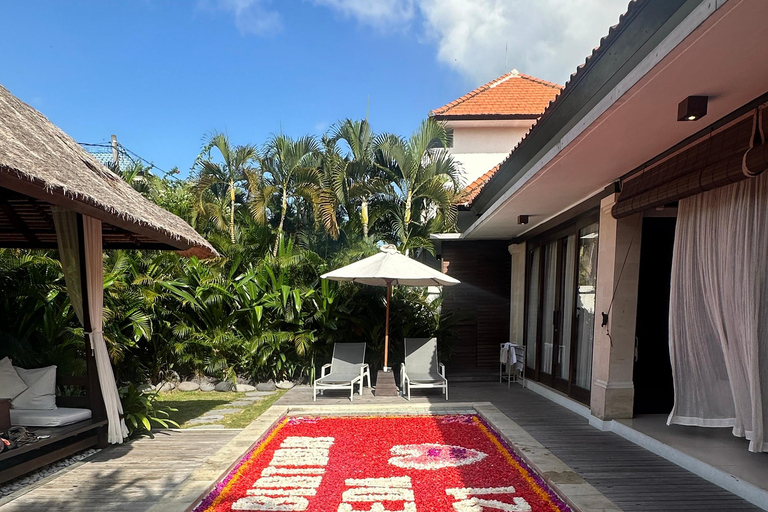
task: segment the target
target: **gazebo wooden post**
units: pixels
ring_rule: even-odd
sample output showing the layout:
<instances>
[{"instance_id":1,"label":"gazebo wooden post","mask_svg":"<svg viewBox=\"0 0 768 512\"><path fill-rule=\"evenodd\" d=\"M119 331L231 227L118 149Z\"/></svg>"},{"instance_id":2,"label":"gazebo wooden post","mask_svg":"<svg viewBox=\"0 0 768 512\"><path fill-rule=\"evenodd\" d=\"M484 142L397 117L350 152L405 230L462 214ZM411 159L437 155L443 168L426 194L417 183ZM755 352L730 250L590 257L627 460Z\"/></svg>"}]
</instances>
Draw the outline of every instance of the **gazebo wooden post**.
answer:
<instances>
[{"instance_id":1,"label":"gazebo wooden post","mask_svg":"<svg viewBox=\"0 0 768 512\"><path fill-rule=\"evenodd\" d=\"M91 345L90 337L85 334L85 348L86 370L88 382L87 387L89 406L92 412L92 418L97 420L106 419L106 409L101 389L95 357ZM82 214L77 214L78 247L83 319L83 328L86 333L90 332L92 328L88 300L88 281L86 267L86 253L83 220ZM107 436L107 425L98 429L99 447L103 448L108 445Z\"/></svg>"}]
</instances>

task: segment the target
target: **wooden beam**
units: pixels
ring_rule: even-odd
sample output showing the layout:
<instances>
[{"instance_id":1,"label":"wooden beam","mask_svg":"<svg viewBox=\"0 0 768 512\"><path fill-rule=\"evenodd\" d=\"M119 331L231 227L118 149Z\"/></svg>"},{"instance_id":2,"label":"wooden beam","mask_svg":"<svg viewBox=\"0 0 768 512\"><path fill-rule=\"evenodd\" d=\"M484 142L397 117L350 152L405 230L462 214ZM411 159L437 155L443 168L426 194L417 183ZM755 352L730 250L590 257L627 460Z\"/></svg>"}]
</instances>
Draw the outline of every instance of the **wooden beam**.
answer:
<instances>
[{"instance_id":1,"label":"wooden beam","mask_svg":"<svg viewBox=\"0 0 768 512\"><path fill-rule=\"evenodd\" d=\"M10 222L18 231L22 233L29 242L34 243L39 243L39 241L34 233L26 224L7 201L0 202L0 208L5 214Z\"/></svg>"},{"instance_id":2,"label":"wooden beam","mask_svg":"<svg viewBox=\"0 0 768 512\"><path fill-rule=\"evenodd\" d=\"M81 199L76 199L66 195L61 188L45 188L45 183L39 180L32 181L18 176L15 171L0 166L0 186L24 195L98 219L105 223L121 228L129 232L135 233L172 247L176 250L185 250L194 248L182 239L175 239L158 230L132 222L117 215L113 215L94 205L88 203Z\"/></svg>"}]
</instances>

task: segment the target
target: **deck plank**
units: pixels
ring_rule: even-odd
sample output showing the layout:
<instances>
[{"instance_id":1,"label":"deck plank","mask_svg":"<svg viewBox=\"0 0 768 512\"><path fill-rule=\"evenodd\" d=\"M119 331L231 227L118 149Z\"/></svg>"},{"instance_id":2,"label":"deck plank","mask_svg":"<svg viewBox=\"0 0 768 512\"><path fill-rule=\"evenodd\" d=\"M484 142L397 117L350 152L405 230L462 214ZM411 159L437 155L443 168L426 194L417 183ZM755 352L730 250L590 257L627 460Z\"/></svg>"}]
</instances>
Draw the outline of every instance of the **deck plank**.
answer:
<instances>
[{"instance_id":1,"label":"deck plank","mask_svg":"<svg viewBox=\"0 0 768 512\"><path fill-rule=\"evenodd\" d=\"M144 512L179 484L204 461L217 451L237 434L239 430L209 430L205 431L188 430L157 433L154 438L141 438L129 443L104 449L83 464L32 490L26 494L0 507L0 512L24 512L99 511Z\"/></svg>"},{"instance_id":2,"label":"deck plank","mask_svg":"<svg viewBox=\"0 0 768 512\"><path fill-rule=\"evenodd\" d=\"M755 511L759 509L731 493L612 433L600 431L590 426L584 418L520 386L507 387L496 383L456 383L450 388L451 402L490 402L617 505L627 512L702 511ZM0 512L26 512L97 511L144 512L180 483L189 474L235 435L236 431L187 431L158 434L154 439L143 439L104 450L84 464L52 480L0 508ZM301 387L290 391L279 400L278 405L349 404L348 394L328 392L313 403L311 388ZM402 398L376 398L367 391L363 396L356 396L353 404L403 404ZM413 398L414 403L446 403L437 392L426 391Z\"/></svg>"}]
</instances>

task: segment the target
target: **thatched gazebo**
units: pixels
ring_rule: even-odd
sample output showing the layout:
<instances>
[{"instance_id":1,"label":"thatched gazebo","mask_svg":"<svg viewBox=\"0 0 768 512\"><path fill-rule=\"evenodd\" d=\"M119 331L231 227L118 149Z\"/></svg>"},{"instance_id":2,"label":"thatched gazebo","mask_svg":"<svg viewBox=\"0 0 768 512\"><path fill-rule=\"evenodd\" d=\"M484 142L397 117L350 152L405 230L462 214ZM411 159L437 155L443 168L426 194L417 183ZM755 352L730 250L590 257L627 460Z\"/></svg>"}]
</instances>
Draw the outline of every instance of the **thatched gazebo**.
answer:
<instances>
[{"instance_id":1,"label":"thatched gazebo","mask_svg":"<svg viewBox=\"0 0 768 512\"><path fill-rule=\"evenodd\" d=\"M102 335L103 282L102 249L176 250L183 255L204 258L217 256L215 249L183 220L147 200L41 114L0 86L0 248L59 249L70 299L87 335L87 378L81 380L65 377L61 384L83 386L86 395L78 397L57 397L59 405L88 408L92 412L90 420L61 428L45 441L0 454L0 482L90 446L121 442L125 431L113 373Z\"/></svg>"}]
</instances>

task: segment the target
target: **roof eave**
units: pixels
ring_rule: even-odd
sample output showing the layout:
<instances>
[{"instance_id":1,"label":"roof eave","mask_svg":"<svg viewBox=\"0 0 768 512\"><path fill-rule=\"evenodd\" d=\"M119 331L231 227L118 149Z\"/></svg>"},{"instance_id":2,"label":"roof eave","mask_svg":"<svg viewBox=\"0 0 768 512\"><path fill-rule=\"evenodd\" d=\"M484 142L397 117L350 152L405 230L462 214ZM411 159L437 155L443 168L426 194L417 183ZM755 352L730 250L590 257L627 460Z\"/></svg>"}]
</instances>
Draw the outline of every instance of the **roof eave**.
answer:
<instances>
[{"instance_id":1,"label":"roof eave","mask_svg":"<svg viewBox=\"0 0 768 512\"><path fill-rule=\"evenodd\" d=\"M137 234L141 234L174 248L183 256L193 256L203 259L218 257L217 251L209 244L200 243L196 244L191 240L166 230L157 229L127 215L118 215L114 212L109 212L110 208L99 204L90 197L59 186L52 185L36 179L17 169L0 166L0 186L51 204L65 208Z\"/></svg>"},{"instance_id":2,"label":"roof eave","mask_svg":"<svg viewBox=\"0 0 768 512\"><path fill-rule=\"evenodd\" d=\"M666 2L652 2L648 0L633 0L617 25L611 28L608 35L602 39L601 43L571 77L560 94L549 106L518 145L501 165L500 169L488 182L472 203L472 210L481 215L516 182L525 174L526 169L545 154L571 127L577 123L667 35L699 4L702 0L670 0Z\"/></svg>"}]
</instances>

